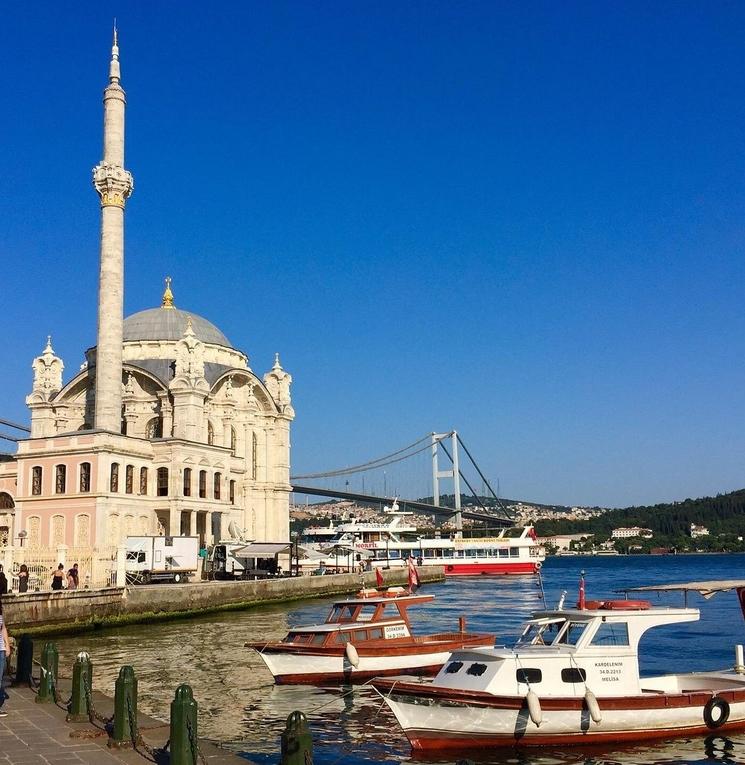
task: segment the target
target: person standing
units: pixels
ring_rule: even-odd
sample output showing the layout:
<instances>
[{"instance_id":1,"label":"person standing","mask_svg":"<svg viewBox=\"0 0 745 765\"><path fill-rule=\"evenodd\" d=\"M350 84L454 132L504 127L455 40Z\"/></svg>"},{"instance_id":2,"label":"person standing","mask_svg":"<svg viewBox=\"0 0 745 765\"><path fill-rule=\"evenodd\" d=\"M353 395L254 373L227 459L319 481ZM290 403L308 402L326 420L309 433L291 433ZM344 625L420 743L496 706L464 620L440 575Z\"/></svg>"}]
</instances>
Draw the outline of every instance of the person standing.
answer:
<instances>
[{"instance_id":1,"label":"person standing","mask_svg":"<svg viewBox=\"0 0 745 765\"><path fill-rule=\"evenodd\" d=\"M62 563L60 563L55 571L54 570L51 586L52 590L59 590L63 589L64 579L64 567Z\"/></svg>"},{"instance_id":2,"label":"person standing","mask_svg":"<svg viewBox=\"0 0 745 765\"><path fill-rule=\"evenodd\" d=\"M2 565L0 565L0 596L7 594L8 590L8 581L3 569Z\"/></svg>"},{"instance_id":3,"label":"person standing","mask_svg":"<svg viewBox=\"0 0 745 765\"><path fill-rule=\"evenodd\" d=\"M18 591L20 593L24 593L28 591L29 575L28 569L26 564L21 564L20 569L18 575L18 582L19 580Z\"/></svg>"},{"instance_id":4,"label":"person standing","mask_svg":"<svg viewBox=\"0 0 745 765\"><path fill-rule=\"evenodd\" d=\"M67 589L72 590L77 589L79 581L78 565L76 562L71 569L67 573Z\"/></svg>"},{"instance_id":5,"label":"person standing","mask_svg":"<svg viewBox=\"0 0 745 765\"><path fill-rule=\"evenodd\" d=\"M10 638L4 620L3 613L2 600L0 600L0 718L8 716L8 714L3 708L4 701L8 698L3 686L3 680L5 672L5 667L10 654Z\"/></svg>"}]
</instances>

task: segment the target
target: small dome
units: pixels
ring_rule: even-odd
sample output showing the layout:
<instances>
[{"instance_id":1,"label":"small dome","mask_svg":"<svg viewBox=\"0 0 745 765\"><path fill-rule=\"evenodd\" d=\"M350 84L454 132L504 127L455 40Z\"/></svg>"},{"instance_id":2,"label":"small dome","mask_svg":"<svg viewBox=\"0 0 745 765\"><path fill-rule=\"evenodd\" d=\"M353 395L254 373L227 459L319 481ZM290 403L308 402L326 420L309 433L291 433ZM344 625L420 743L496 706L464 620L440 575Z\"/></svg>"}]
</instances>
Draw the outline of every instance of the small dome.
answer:
<instances>
[{"instance_id":1,"label":"small dome","mask_svg":"<svg viewBox=\"0 0 745 765\"><path fill-rule=\"evenodd\" d=\"M168 306L164 306L157 308L149 309L138 312L124 319L123 332L123 342L145 340L161 340L176 341L181 339L186 328L188 318L191 318L193 332L199 340L205 343L215 344L228 347L232 347L228 339L216 326L206 319L196 314Z\"/></svg>"}]
</instances>

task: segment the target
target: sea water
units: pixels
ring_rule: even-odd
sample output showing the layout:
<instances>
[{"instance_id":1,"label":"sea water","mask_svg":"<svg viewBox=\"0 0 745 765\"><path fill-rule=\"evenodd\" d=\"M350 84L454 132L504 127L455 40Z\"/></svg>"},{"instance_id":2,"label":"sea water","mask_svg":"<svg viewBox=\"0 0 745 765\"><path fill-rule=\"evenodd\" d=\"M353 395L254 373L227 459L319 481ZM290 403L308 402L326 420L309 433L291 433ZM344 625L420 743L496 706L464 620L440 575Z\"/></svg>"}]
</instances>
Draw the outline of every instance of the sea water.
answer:
<instances>
[{"instance_id":1,"label":"sea water","mask_svg":"<svg viewBox=\"0 0 745 765\"><path fill-rule=\"evenodd\" d=\"M155 625L137 625L59 640L60 667L70 666L78 650L89 650L94 664L95 686L110 695L120 665L133 664L139 680L139 703L143 711L166 720L174 689L183 681L191 684L200 709L199 736L218 740L259 765L279 763L279 738L288 715L296 709L306 713L313 733L315 765L417 762L393 716L370 687L320 689L304 686L274 686L271 675L255 652L242 646L245 641L281 639L291 626L323 622L331 600L314 600ZM495 632L498 644L511 645L523 620L546 603L553 608L565 589L567 606L576 602L580 572L585 570L587 599L611 598L624 587L717 579L745 579L745 555L550 557L542 569L542 589L538 577L454 577L422 589L436 596L434 603L410 610L416 634L457 630L458 616L466 616L468 631ZM734 665L734 644L745 643L745 625L734 591L707 599L690 594L689 605L701 609L700 622L656 628L647 633L640 645L641 674L722 669ZM556 765L568 763L635 765L727 762L745 764L745 733L732 735L675 739L658 743L588 751L582 747L496 750L484 753L479 762L506 765ZM683 605L683 595L679 594L651 595L652 604ZM427 760L452 765L458 756Z\"/></svg>"}]
</instances>

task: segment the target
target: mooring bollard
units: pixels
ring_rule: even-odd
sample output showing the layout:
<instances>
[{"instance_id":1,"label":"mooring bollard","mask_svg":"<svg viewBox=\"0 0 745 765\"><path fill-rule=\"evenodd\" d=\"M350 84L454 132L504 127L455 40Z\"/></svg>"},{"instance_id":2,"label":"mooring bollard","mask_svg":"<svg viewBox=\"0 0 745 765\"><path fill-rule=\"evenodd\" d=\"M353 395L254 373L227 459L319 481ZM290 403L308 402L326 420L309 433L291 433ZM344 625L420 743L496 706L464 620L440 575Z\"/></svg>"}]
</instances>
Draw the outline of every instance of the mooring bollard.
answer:
<instances>
[{"instance_id":1,"label":"mooring bollard","mask_svg":"<svg viewBox=\"0 0 745 765\"><path fill-rule=\"evenodd\" d=\"M281 765L312 765L313 757L312 736L305 715L297 710L288 716L286 726L281 737Z\"/></svg>"},{"instance_id":2,"label":"mooring bollard","mask_svg":"<svg viewBox=\"0 0 745 765\"><path fill-rule=\"evenodd\" d=\"M137 681L133 667L126 665L121 667L119 675L115 683L114 714L112 731L107 743L109 747L120 748L131 746L137 735Z\"/></svg>"},{"instance_id":3,"label":"mooring bollard","mask_svg":"<svg viewBox=\"0 0 745 765\"><path fill-rule=\"evenodd\" d=\"M196 765L198 756L197 725L198 704L193 698L192 688L187 684L182 684L176 690L174 699L171 703L170 712L170 765Z\"/></svg>"},{"instance_id":4,"label":"mooring bollard","mask_svg":"<svg viewBox=\"0 0 745 765\"><path fill-rule=\"evenodd\" d=\"M25 633L20 636L18 643L16 662L16 671L14 685L32 685L33 657L33 641L29 635Z\"/></svg>"},{"instance_id":5,"label":"mooring bollard","mask_svg":"<svg viewBox=\"0 0 745 765\"><path fill-rule=\"evenodd\" d=\"M68 708L68 721L77 722L89 721L92 717L92 709L90 703L90 694L92 687L93 670L89 654L85 652L79 652L73 665L72 688L72 696Z\"/></svg>"},{"instance_id":6,"label":"mooring bollard","mask_svg":"<svg viewBox=\"0 0 745 765\"><path fill-rule=\"evenodd\" d=\"M41 656L41 672L40 683L36 698L36 703L49 703L55 701L56 689L56 682L58 675L58 667L59 659L57 647L54 643L49 642L44 645Z\"/></svg>"}]
</instances>

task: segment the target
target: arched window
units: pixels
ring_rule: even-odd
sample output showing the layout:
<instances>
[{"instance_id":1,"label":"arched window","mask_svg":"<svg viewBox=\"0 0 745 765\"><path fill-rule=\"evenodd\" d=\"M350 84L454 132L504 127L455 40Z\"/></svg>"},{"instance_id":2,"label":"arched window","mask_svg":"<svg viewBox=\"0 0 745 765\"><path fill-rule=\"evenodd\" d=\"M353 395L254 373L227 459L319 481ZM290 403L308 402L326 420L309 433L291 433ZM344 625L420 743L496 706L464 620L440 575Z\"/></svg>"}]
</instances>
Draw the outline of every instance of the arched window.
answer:
<instances>
[{"instance_id":1,"label":"arched window","mask_svg":"<svg viewBox=\"0 0 745 765\"><path fill-rule=\"evenodd\" d=\"M221 473L217 472L214 474L213 485L213 493L214 499L220 499L221 495Z\"/></svg>"},{"instance_id":2,"label":"arched window","mask_svg":"<svg viewBox=\"0 0 745 765\"><path fill-rule=\"evenodd\" d=\"M64 494L66 489L66 465L57 465L55 469L55 494Z\"/></svg>"},{"instance_id":3,"label":"arched window","mask_svg":"<svg viewBox=\"0 0 745 765\"><path fill-rule=\"evenodd\" d=\"M61 515L54 515L51 520L50 535L50 544L54 547L61 545L65 543L65 518Z\"/></svg>"},{"instance_id":4,"label":"arched window","mask_svg":"<svg viewBox=\"0 0 745 765\"><path fill-rule=\"evenodd\" d=\"M157 496L168 496L168 468L162 467L157 469Z\"/></svg>"},{"instance_id":5,"label":"arched window","mask_svg":"<svg viewBox=\"0 0 745 765\"><path fill-rule=\"evenodd\" d=\"M187 497L191 496L192 468L185 468L183 475L183 495Z\"/></svg>"},{"instance_id":6,"label":"arched window","mask_svg":"<svg viewBox=\"0 0 745 765\"><path fill-rule=\"evenodd\" d=\"M199 474L199 498L206 498L206 483L207 475L206 471L202 470Z\"/></svg>"},{"instance_id":7,"label":"arched window","mask_svg":"<svg viewBox=\"0 0 745 765\"><path fill-rule=\"evenodd\" d=\"M134 472L134 465L127 465L125 475L125 493L129 494L133 494Z\"/></svg>"},{"instance_id":8,"label":"arched window","mask_svg":"<svg viewBox=\"0 0 745 765\"><path fill-rule=\"evenodd\" d=\"M252 479L255 480L257 479L258 451L258 440L255 432L252 435Z\"/></svg>"},{"instance_id":9,"label":"arched window","mask_svg":"<svg viewBox=\"0 0 745 765\"><path fill-rule=\"evenodd\" d=\"M28 546L31 548L38 548L41 544L41 518L38 516L32 516L27 519Z\"/></svg>"},{"instance_id":10,"label":"arched window","mask_svg":"<svg viewBox=\"0 0 745 765\"><path fill-rule=\"evenodd\" d=\"M235 428L231 426L230 435L230 447L233 452L235 452L237 448L237 434Z\"/></svg>"},{"instance_id":11,"label":"arched window","mask_svg":"<svg viewBox=\"0 0 745 765\"><path fill-rule=\"evenodd\" d=\"M83 462L80 466L80 492L89 492L91 487L91 463L87 462Z\"/></svg>"},{"instance_id":12,"label":"arched window","mask_svg":"<svg viewBox=\"0 0 745 765\"><path fill-rule=\"evenodd\" d=\"M162 438L162 420L160 417L156 417L147 422L146 429L146 438L151 439Z\"/></svg>"},{"instance_id":13,"label":"arched window","mask_svg":"<svg viewBox=\"0 0 745 765\"><path fill-rule=\"evenodd\" d=\"M207 430L207 445L214 445L214 429L212 423L208 421Z\"/></svg>"},{"instance_id":14,"label":"arched window","mask_svg":"<svg viewBox=\"0 0 745 765\"><path fill-rule=\"evenodd\" d=\"M12 496L5 492L0 492L0 510L10 510L14 509L15 505Z\"/></svg>"},{"instance_id":15,"label":"arched window","mask_svg":"<svg viewBox=\"0 0 745 765\"><path fill-rule=\"evenodd\" d=\"M229 485L229 500L231 504L235 504L235 480L230 480Z\"/></svg>"},{"instance_id":16,"label":"arched window","mask_svg":"<svg viewBox=\"0 0 745 765\"><path fill-rule=\"evenodd\" d=\"M148 470L145 466L140 469L140 482L139 493L142 495L147 495L148 489Z\"/></svg>"},{"instance_id":17,"label":"arched window","mask_svg":"<svg viewBox=\"0 0 745 765\"><path fill-rule=\"evenodd\" d=\"M88 545L90 541L90 516L87 514L81 514L76 516L75 521L75 546L80 547L84 547Z\"/></svg>"},{"instance_id":18,"label":"arched window","mask_svg":"<svg viewBox=\"0 0 745 765\"><path fill-rule=\"evenodd\" d=\"M112 463L110 473L110 492L119 492L119 463Z\"/></svg>"},{"instance_id":19,"label":"arched window","mask_svg":"<svg viewBox=\"0 0 745 765\"><path fill-rule=\"evenodd\" d=\"M42 484L43 470L41 466L36 466L32 468L32 484L31 491L32 495L41 495L42 491Z\"/></svg>"}]
</instances>

